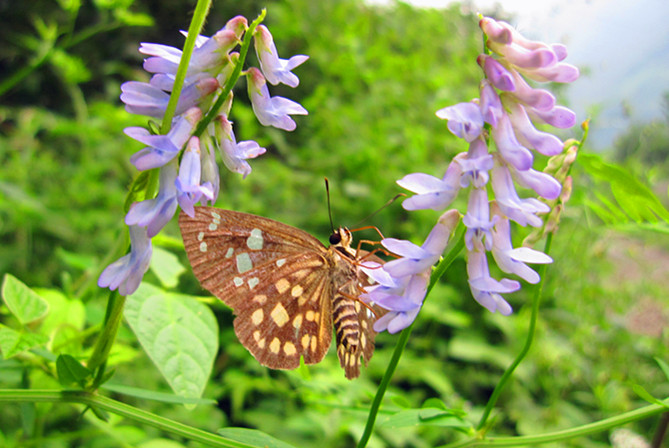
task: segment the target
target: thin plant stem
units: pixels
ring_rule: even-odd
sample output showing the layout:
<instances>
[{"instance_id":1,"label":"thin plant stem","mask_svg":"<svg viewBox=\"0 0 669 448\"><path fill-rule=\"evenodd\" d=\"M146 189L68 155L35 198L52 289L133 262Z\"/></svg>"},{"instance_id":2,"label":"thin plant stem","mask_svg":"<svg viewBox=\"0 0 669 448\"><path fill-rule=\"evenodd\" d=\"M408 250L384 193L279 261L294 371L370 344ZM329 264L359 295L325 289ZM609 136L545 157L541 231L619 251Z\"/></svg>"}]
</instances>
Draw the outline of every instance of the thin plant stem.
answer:
<instances>
[{"instance_id":1,"label":"thin plant stem","mask_svg":"<svg viewBox=\"0 0 669 448\"><path fill-rule=\"evenodd\" d=\"M367 444L372 434L377 416L385 393L399 362L413 327L413 323L401 332L396 346L388 366L380 383L370 409L363 435L357 445L357 448L364 448ZM457 229L450 245L446 251L447 255L443 258L431 274L430 281L426 293L425 300L434 286L460 252L464 246L464 227L461 223Z\"/></svg>"},{"instance_id":2,"label":"thin plant stem","mask_svg":"<svg viewBox=\"0 0 669 448\"><path fill-rule=\"evenodd\" d=\"M96 376L93 386L96 388L100 383L100 381L103 377L107 359L110 351L115 341L116 335L122 319L125 301L125 297L111 290L107 308L103 328L98 338L95 346L87 364L88 368L93 371L100 368Z\"/></svg>"},{"instance_id":3,"label":"thin plant stem","mask_svg":"<svg viewBox=\"0 0 669 448\"><path fill-rule=\"evenodd\" d=\"M563 441L578 437L582 437L603 432L626 424L648 418L666 411L669 402L669 398L663 399L663 404L654 404L615 416L594 422L572 428L543 434L512 437L493 437L482 439L481 433L474 438L441 446L440 448L488 447L514 447L540 444Z\"/></svg>"},{"instance_id":4,"label":"thin plant stem","mask_svg":"<svg viewBox=\"0 0 669 448\"><path fill-rule=\"evenodd\" d=\"M523 360L531 348L534 339L539 310L539 306L545 280L545 276L547 265L543 264L540 269L539 268L541 280L535 289L532 301L532 309L527 338L523 347L511 365L508 367L495 387L487 403L482 416L476 429L480 431L485 427L491 412L495 405L502 391L517 367ZM548 233L545 246L544 253L549 254L551 245L553 233Z\"/></svg>"},{"instance_id":5,"label":"thin plant stem","mask_svg":"<svg viewBox=\"0 0 669 448\"><path fill-rule=\"evenodd\" d=\"M0 403L47 402L77 403L108 412L154 427L174 435L178 436L213 447L255 448L251 445L229 439L143 410L103 396L98 395L92 392L80 391L33 390L0 390Z\"/></svg>"},{"instance_id":6,"label":"thin plant stem","mask_svg":"<svg viewBox=\"0 0 669 448\"><path fill-rule=\"evenodd\" d=\"M193 15L188 31L181 58L177 71L173 87L161 126L161 134L167 134L171 126L181 92L186 76L193 51L195 47L196 40L202 29L211 6L212 0L198 0Z\"/></svg>"}]
</instances>

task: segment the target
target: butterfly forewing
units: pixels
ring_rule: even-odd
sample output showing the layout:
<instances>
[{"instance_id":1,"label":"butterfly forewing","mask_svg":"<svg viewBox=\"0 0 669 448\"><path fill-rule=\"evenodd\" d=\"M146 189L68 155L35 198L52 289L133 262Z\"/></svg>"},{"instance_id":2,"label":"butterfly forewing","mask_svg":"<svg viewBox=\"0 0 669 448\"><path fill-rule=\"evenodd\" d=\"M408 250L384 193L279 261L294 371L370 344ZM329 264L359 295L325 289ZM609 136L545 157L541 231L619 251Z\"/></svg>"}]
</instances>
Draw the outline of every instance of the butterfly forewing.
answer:
<instances>
[{"instance_id":1,"label":"butterfly forewing","mask_svg":"<svg viewBox=\"0 0 669 448\"><path fill-rule=\"evenodd\" d=\"M327 250L316 238L296 228L259 216L207 207L196 207L194 219L181 212L179 221L186 250L195 274L203 286L231 307L237 316L234 323L236 333L240 341L260 363L271 368L292 369L299 365L300 356L304 357L306 363L318 363L324 356L331 342L331 302L332 286L326 259Z\"/></svg>"}]
</instances>

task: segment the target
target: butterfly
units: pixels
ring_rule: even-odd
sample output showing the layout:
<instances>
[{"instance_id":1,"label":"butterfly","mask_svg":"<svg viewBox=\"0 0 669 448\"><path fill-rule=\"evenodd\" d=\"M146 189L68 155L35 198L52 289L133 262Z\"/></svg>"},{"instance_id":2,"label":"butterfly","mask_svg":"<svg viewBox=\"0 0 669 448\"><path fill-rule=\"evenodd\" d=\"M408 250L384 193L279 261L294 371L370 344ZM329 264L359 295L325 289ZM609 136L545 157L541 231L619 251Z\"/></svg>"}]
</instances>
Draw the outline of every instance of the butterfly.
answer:
<instances>
[{"instance_id":1,"label":"butterfly","mask_svg":"<svg viewBox=\"0 0 669 448\"><path fill-rule=\"evenodd\" d=\"M181 211L179 223L186 251L194 273L203 287L232 308L235 315L234 330L240 342L262 365L275 369L296 369L303 357L305 364L315 364L323 359L331 343L333 325L335 330L338 357L348 379L359 377L361 357L366 365L374 352L374 336L373 323L382 312L380 308L363 304L359 298L363 287L373 283L360 268L362 255L351 247L352 235L348 229L341 227L330 236L330 246L326 248L320 241L305 231L261 216L210 207L196 207L194 218Z\"/></svg>"}]
</instances>

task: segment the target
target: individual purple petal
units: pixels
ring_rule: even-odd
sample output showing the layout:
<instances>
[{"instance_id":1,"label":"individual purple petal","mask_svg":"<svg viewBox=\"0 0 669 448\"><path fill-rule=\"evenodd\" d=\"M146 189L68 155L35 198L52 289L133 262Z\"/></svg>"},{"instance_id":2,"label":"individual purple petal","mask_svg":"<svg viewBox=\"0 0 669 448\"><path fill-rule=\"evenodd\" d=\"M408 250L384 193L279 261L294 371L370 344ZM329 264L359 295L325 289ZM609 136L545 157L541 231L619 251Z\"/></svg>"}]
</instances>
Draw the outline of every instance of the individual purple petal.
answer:
<instances>
[{"instance_id":1,"label":"individual purple petal","mask_svg":"<svg viewBox=\"0 0 669 448\"><path fill-rule=\"evenodd\" d=\"M392 238L385 238L380 242L384 247L393 253L402 257L416 258L420 258L431 255L431 254L419 246L409 241ZM389 273L391 271L385 270ZM399 261L398 259L393 261Z\"/></svg>"},{"instance_id":2,"label":"individual purple petal","mask_svg":"<svg viewBox=\"0 0 669 448\"><path fill-rule=\"evenodd\" d=\"M130 113L144 115L159 118L164 115L169 99L169 94L162 90L148 83L130 81L121 85L122 94L120 98L126 105L126 110ZM214 78L206 78L185 86L180 95L175 114L179 115L195 105L204 97L215 91L219 86L218 81Z\"/></svg>"},{"instance_id":3,"label":"individual purple petal","mask_svg":"<svg viewBox=\"0 0 669 448\"><path fill-rule=\"evenodd\" d=\"M486 36L493 41L500 44L509 44L512 42L513 36L512 32L513 28L504 22L495 20L488 17L484 17L479 21L479 25Z\"/></svg>"},{"instance_id":4,"label":"individual purple petal","mask_svg":"<svg viewBox=\"0 0 669 448\"><path fill-rule=\"evenodd\" d=\"M417 194L405 200L402 205L406 210L433 209L436 210L441 210L447 207L455 198L460 188L460 177L462 172L459 164L455 162L451 162L443 179L439 179L433 176L421 173L416 173L410 174L397 181L398 185Z\"/></svg>"},{"instance_id":5,"label":"individual purple petal","mask_svg":"<svg viewBox=\"0 0 669 448\"><path fill-rule=\"evenodd\" d=\"M309 113L300 104L282 97L270 97L266 82L261 72L256 67L252 67L247 70L248 90L254 112L260 123L265 126L272 126L284 130L291 131L296 128L296 124L289 115L306 115Z\"/></svg>"},{"instance_id":6,"label":"individual purple petal","mask_svg":"<svg viewBox=\"0 0 669 448\"><path fill-rule=\"evenodd\" d=\"M530 169L522 171L514 169L515 168L509 165L509 169L514 179L523 186L532 189L540 196L546 199L551 200L558 198L562 189L562 185L558 181L548 174Z\"/></svg>"},{"instance_id":7,"label":"individual purple petal","mask_svg":"<svg viewBox=\"0 0 669 448\"><path fill-rule=\"evenodd\" d=\"M574 81L579 78L580 72L578 68L570 64L564 63L559 63L552 66L543 68L521 70L522 74L529 78L539 82L550 82L569 83Z\"/></svg>"},{"instance_id":8,"label":"individual purple petal","mask_svg":"<svg viewBox=\"0 0 669 448\"><path fill-rule=\"evenodd\" d=\"M543 155L552 156L556 155L562 152L564 144L558 137L546 132L539 131L535 128L525 110L522 106L513 100L507 101L503 97L503 103L508 112L508 115L517 138L520 143L536 150Z\"/></svg>"},{"instance_id":9,"label":"individual purple petal","mask_svg":"<svg viewBox=\"0 0 669 448\"><path fill-rule=\"evenodd\" d=\"M512 247L509 220L505 219L499 219L493 230L493 247L491 252L499 268L504 272L517 275L532 284L538 283L540 279L539 275L532 269L528 267L525 263L538 263L542 264L551 263L552 259L543 253L529 248L523 247L515 249Z\"/></svg>"},{"instance_id":10,"label":"individual purple petal","mask_svg":"<svg viewBox=\"0 0 669 448\"><path fill-rule=\"evenodd\" d=\"M527 170L532 166L533 160L532 152L519 143L515 135L510 120L505 113L500 119L497 127L493 130L492 135L499 152L505 160L519 170Z\"/></svg>"},{"instance_id":11,"label":"individual purple petal","mask_svg":"<svg viewBox=\"0 0 669 448\"><path fill-rule=\"evenodd\" d=\"M500 99L496 91L487 79L482 79L480 86L480 108L484 121L489 124L495 129L499 120L504 113L505 113Z\"/></svg>"},{"instance_id":12,"label":"individual purple petal","mask_svg":"<svg viewBox=\"0 0 669 448\"><path fill-rule=\"evenodd\" d=\"M209 183L212 189L213 197L209 198L205 197L203 200L203 204L208 205L212 205L216 203L220 188L220 177L217 163L216 162L214 147L210 139L203 139L206 145L206 151L202 151L201 157L202 175L202 181L204 184Z\"/></svg>"},{"instance_id":13,"label":"individual purple petal","mask_svg":"<svg viewBox=\"0 0 669 448\"><path fill-rule=\"evenodd\" d=\"M194 217L194 205L203 197L212 200L214 196L213 185L208 182L201 184L201 160L199 142L198 137L192 137L189 141L186 149L183 154L177 178L175 184L177 191L177 200L182 210L191 217Z\"/></svg>"},{"instance_id":14,"label":"individual purple petal","mask_svg":"<svg viewBox=\"0 0 669 448\"><path fill-rule=\"evenodd\" d=\"M512 292L520 289L520 283L516 281L505 279L497 281L490 277L485 252L473 251L469 251L467 259L467 270L469 279L470 289L475 300L490 311L493 312L499 311L502 315L509 315L512 311L511 307L500 294Z\"/></svg>"},{"instance_id":15,"label":"individual purple petal","mask_svg":"<svg viewBox=\"0 0 669 448\"><path fill-rule=\"evenodd\" d=\"M291 87L297 87L299 83L299 78L290 71L295 68L307 60L309 57L305 55L297 55L292 57L288 60L279 58L272 36L268 29L263 25L259 25L254 34L254 43L256 51L260 64L262 72L269 83L275 85L282 83Z\"/></svg>"},{"instance_id":16,"label":"individual purple petal","mask_svg":"<svg viewBox=\"0 0 669 448\"><path fill-rule=\"evenodd\" d=\"M444 108L435 112L438 118L448 120L448 128L453 134L470 142L477 138L481 133L483 126L483 118L479 106L473 102L466 102Z\"/></svg>"},{"instance_id":17,"label":"individual purple petal","mask_svg":"<svg viewBox=\"0 0 669 448\"><path fill-rule=\"evenodd\" d=\"M502 215L507 217L522 226L530 225L534 227L541 227L543 223L542 219L536 214L541 213L547 213L551 210L549 206L533 198L521 199L518 196L511 176L507 167L501 164L496 164L491 173L491 184L495 194L496 204L501 211Z\"/></svg>"},{"instance_id":18,"label":"individual purple petal","mask_svg":"<svg viewBox=\"0 0 669 448\"><path fill-rule=\"evenodd\" d=\"M136 290L140 283L144 274L149 268L152 252L151 240L147 235L146 229L138 226L130 226L129 231L131 243L131 252L123 257L107 266L98 279L98 286L103 287L108 287L112 290L118 289L119 294L126 296L131 294Z\"/></svg>"},{"instance_id":19,"label":"individual purple petal","mask_svg":"<svg viewBox=\"0 0 669 448\"><path fill-rule=\"evenodd\" d=\"M425 274L411 276L404 293L400 296L386 296L382 298L380 303L375 301L380 306L390 310L389 312L376 321L373 328L377 333L386 330L392 334L400 331L409 326L415 319L420 309L426 293L429 275Z\"/></svg>"},{"instance_id":20,"label":"individual purple petal","mask_svg":"<svg viewBox=\"0 0 669 448\"><path fill-rule=\"evenodd\" d=\"M526 109L531 118L561 129L571 128L576 122L576 114L571 110L562 106L556 106L549 110L541 110L533 108Z\"/></svg>"},{"instance_id":21,"label":"individual purple petal","mask_svg":"<svg viewBox=\"0 0 669 448\"><path fill-rule=\"evenodd\" d=\"M516 86L516 90L510 94L526 105L539 110L549 110L555 107L556 101L555 97L547 90L543 89L536 89L531 87L516 70L511 71Z\"/></svg>"},{"instance_id":22,"label":"individual purple petal","mask_svg":"<svg viewBox=\"0 0 669 448\"><path fill-rule=\"evenodd\" d=\"M176 187L175 183L176 179L176 167L174 163L169 163L161 168L159 180L160 184L159 192L156 198L142 201L132 205L125 218L125 223L130 226L135 225L147 228L147 236L152 237L159 233L162 228L166 225L173 216L177 208Z\"/></svg>"},{"instance_id":23,"label":"individual purple petal","mask_svg":"<svg viewBox=\"0 0 669 448\"><path fill-rule=\"evenodd\" d=\"M515 89L514 77L501 63L494 58L487 55L481 54L477 59L478 64L483 68L487 78L492 85L498 89L504 91L514 91Z\"/></svg>"},{"instance_id":24,"label":"individual purple petal","mask_svg":"<svg viewBox=\"0 0 669 448\"><path fill-rule=\"evenodd\" d=\"M149 146L135 153L130 159L131 163L140 171L160 167L164 165L175 157L179 152L187 140L195 126L202 116L201 111L197 108L192 108L187 111L176 119L172 128L167 135L152 135L147 129L140 127L131 127L124 129L125 134Z\"/></svg>"},{"instance_id":25,"label":"individual purple petal","mask_svg":"<svg viewBox=\"0 0 669 448\"><path fill-rule=\"evenodd\" d=\"M230 171L242 174L244 179L251 172L251 168L246 159L254 158L266 152L265 148L259 146L257 142L253 141L247 141L237 142L232 127L232 123L223 115L219 115L216 119L216 137L219 144L219 151L225 165Z\"/></svg>"},{"instance_id":26,"label":"individual purple petal","mask_svg":"<svg viewBox=\"0 0 669 448\"><path fill-rule=\"evenodd\" d=\"M470 191L467 213L463 219L463 223L467 228L465 236L465 242L466 246L470 251L477 247L483 245L488 251L492 246L492 237L491 230L497 218L490 219L488 199L486 190L475 188Z\"/></svg>"},{"instance_id":27,"label":"individual purple petal","mask_svg":"<svg viewBox=\"0 0 669 448\"><path fill-rule=\"evenodd\" d=\"M567 49L565 45L557 43L555 43L550 45L552 49L556 55L558 59L558 61L560 61L564 60L567 56Z\"/></svg>"},{"instance_id":28,"label":"individual purple petal","mask_svg":"<svg viewBox=\"0 0 669 448\"><path fill-rule=\"evenodd\" d=\"M493 157L488 152L487 146L483 138L479 138L470 143L469 151L467 153L466 157L461 157L454 159L460 166L462 170L462 174L460 178L460 185L463 189L470 185L476 188L482 188L488 181L489 177L488 172L493 166Z\"/></svg>"}]
</instances>

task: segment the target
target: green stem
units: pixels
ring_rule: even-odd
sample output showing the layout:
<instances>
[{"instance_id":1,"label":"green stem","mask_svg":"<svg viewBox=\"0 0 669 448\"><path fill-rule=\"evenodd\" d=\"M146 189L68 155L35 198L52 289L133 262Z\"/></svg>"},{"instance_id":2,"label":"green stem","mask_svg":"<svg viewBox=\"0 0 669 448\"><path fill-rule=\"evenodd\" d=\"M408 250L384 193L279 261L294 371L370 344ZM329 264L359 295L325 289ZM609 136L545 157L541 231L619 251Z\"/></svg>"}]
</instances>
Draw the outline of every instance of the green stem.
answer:
<instances>
[{"instance_id":1,"label":"green stem","mask_svg":"<svg viewBox=\"0 0 669 448\"><path fill-rule=\"evenodd\" d=\"M101 369L97 374L93 386L96 388L99 384L100 380L103 376L108 356L115 339L122 318L125 301L125 296L121 296L116 291L111 291L108 302L104 325L103 329L98 338L95 346L87 364L87 366L92 372L99 368Z\"/></svg>"},{"instance_id":2,"label":"green stem","mask_svg":"<svg viewBox=\"0 0 669 448\"><path fill-rule=\"evenodd\" d=\"M442 446L441 448L454 448L487 446L498 447L513 447L563 441L578 437L582 437L598 433L630 423L636 421L641 420L666 411L666 406L669 405L669 398L663 400L664 405L655 404L595 422L576 427L549 433L535 435L512 437L493 437L482 440L479 438L466 440Z\"/></svg>"},{"instance_id":3,"label":"green stem","mask_svg":"<svg viewBox=\"0 0 669 448\"><path fill-rule=\"evenodd\" d=\"M264 19L267 11L263 9L260 14L249 26L245 33L240 49L239 56L234 69L227 81L221 93L214 104L210 109L207 115L199 122L193 135L199 137L204 131L212 120L218 115L218 111L222 106L240 77L245 60L248 53L253 35L257 27Z\"/></svg>"},{"instance_id":4,"label":"green stem","mask_svg":"<svg viewBox=\"0 0 669 448\"><path fill-rule=\"evenodd\" d=\"M161 134L167 134L171 127L172 122L187 73L190 61L195 45L196 40L200 33L204 25L212 0L198 0L188 31L188 35L186 39L174 83L173 87L161 126Z\"/></svg>"},{"instance_id":5,"label":"green stem","mask_svg":"<svg viewBox=\"0 0 669 448\"><path fill-rule=\"evenodd\" d=\"M14 403L19 402L52 402L77 403L96 408L151 426L175 435L187 438L193 441L216 447L254 448L250 445L228 439L160 416L94 393L82 391L29 390L13 390L0 390L0 402Z\"/></svg>"},{"instance_id":6,"label":"green stem","mask_svg":"<svg viewBox=\"0 0 669 448\"><path fill-rule=\"evenodd\" d=\"M413 327L413 322L409 327L405 328L401 333L391 359L382 379L376 394L372 403L364 431L362 436L356 448L364 448L367 444L371 436L381 403L407 343ZM464 226L460 223L450 244L446 251L447 255L444 257L433 271L430 280L426 293L425 300L436 283L455 259L464 246Z\"/></svg>"},{"instance_id":7,"label":"green stem","mask_svg":"<svg viewBox=\"0 0 669 448\"><path fill-rule=\"evenodd\" d=\"M492 394L487 403L485 409L476 429L481 431L487 423L488 418L498 399L503 389L515 370L525 357L530 349L534 338L539 309L540 300L544 284L547 265L543 264L539 270L541 280L535 289L532 302L532 309L527 338L521 351L511 365L508 367L495 387ZM552 241L552 233L548 233L547 237L544 252L549 253Z\"/></svg>"}]
</instances>

